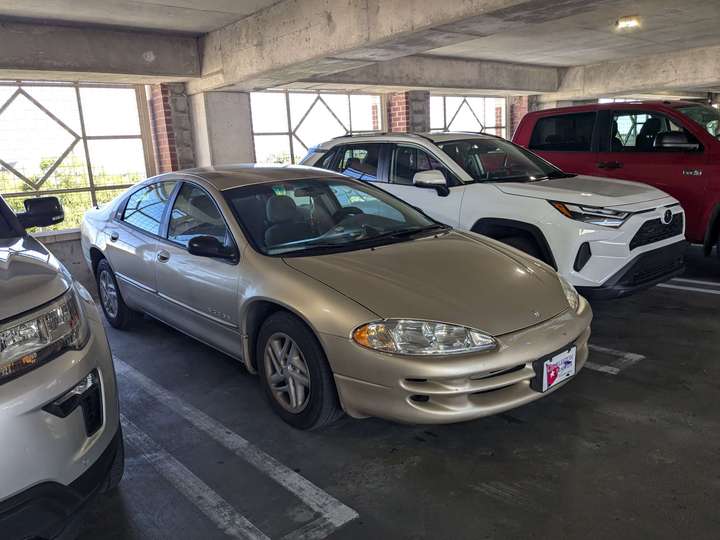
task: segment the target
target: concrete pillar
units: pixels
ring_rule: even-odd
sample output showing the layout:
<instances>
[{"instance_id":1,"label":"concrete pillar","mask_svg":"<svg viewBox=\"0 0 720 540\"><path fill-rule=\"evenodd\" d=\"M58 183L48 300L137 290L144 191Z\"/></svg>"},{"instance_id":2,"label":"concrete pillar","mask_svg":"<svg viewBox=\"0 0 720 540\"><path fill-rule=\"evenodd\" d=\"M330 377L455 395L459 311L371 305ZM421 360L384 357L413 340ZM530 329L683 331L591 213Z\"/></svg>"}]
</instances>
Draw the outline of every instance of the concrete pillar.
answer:
<instances>
[{"instance_id":1,"label":"concrete pillar","mask_svg":"<svg viewBox=\"0 0 720 540\"><path fill-rule=\"evenodd\" d=\"M204 166L254 162L255 158L250 101L250 94L242 92L204 92L190 96L193 127L193 136L197 166Z\"/></svg>"},{"instance_id":2,"label":"concrete pillar","mask_svg":"<svg viewBox=\"0 0 720 540\"><path fill-rule=\"evenodd\" d=\"M149 102L151 127L155 152L157 171L161 173L195 167L195 161L190 113L189 100L182 83L152 85Z\"/></svg>"},{"instance_id":3,"label":"concrete pillar","mask_svg":"<svg viewBox=\"0 0 720 540\"><path fill-rule=\"evenodd\" d=\"M389 94L387 99L388 109L388 131L393 132L426 132L430 130L430 116L429 112L430 104L430 93L427 91L409 91L409 92Z\"/></svg>"}]
</instances>

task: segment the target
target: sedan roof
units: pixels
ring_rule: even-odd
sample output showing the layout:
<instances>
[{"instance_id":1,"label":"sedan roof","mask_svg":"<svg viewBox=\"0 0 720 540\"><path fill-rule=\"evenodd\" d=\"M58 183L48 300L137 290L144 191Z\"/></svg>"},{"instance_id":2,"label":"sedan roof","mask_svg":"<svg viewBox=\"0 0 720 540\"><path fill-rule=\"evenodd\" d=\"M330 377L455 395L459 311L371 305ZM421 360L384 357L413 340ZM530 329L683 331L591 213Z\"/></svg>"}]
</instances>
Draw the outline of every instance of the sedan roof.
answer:
<instances>
[{"instance_id":1,"label":"sedan roof","mask_svg":"<svg viewBox=\"0 0 720 540\"><path fill-rule=\"evenodd\" d=\"M196 168L167 174L171 176L184 175L203 179L220 191L248 185L306 179L338 178L347 179L346 177L334 172L312 167L293 165L274 165L238 164Z\"/></svg>"}]
</instances>

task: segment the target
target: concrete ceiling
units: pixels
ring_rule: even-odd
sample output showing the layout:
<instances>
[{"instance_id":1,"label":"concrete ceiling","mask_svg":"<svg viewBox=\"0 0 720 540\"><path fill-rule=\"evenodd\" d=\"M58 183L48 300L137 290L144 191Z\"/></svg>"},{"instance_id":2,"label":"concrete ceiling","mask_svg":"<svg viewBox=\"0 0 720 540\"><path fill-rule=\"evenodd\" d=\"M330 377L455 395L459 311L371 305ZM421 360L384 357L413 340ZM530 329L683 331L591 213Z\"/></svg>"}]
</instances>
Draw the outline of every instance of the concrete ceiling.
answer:
<instances>
[{"instance_id":1,"label":"concrete ceiling","mask_svg":"<svg viewBox=\"0 0 720 540\"><path fill-rule=\"evenodd\" d=\"M107 25L117 27L135 28L201 34L220 28L278 2L278 0L0 0L0 17L39 20L62 21L77 24Z\"/></svg>"},{"instance_id":2,"label":"concrete ceiling","mask_svg":"<svg viewBox=\"0 0 720 540\"><path fill-rule=\"evenodd\" d=\"M446 26L443 30L469 35L466 41L431 50L424 53L438 56L505 61L554 66L574 66L720 44L720 0L619 0L615 2L607 2L601 7L562 17L561 9L555 9L544 17L539 13L535 20L518 17L498 19L494 25L486 18L476 23L468 21ZM615 23L620 16L640 16L642 27L635 30L616 31Z\"/></svg>"}]
</instances>

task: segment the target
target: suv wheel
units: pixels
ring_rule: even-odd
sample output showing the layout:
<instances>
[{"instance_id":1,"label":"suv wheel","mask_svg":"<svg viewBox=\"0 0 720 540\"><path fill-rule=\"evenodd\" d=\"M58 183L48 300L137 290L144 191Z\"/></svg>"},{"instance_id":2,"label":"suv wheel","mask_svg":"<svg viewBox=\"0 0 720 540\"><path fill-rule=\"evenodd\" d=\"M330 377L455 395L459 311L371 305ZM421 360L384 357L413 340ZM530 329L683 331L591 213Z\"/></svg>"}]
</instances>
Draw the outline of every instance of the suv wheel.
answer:
<instances>
[{"instance_id":1,"label":"suv wheel","mask_svg":"<svg viewBox=\"0 0 720 540\"><path fill-rule=\"evenodd\" d=\"M261 383L273 409L285 422L299 429L316 429L330 424L342 416L333 376L322 348L313 334L297 317L285 312L280 312L270 316L263 325L258 338L256 356Z\"/></svg>"},{"instance_id":2,"label":"suv wheel","mask_svg":"<svg viewBox=\"0 0 720 540\"><path fill-rule=\"evenodd\" d=\"M133 312L126 305L120 293L114 273L106 259L102 259L98 264L96 271L96 280L102 308L104 314L109 323L115 328L120 329L126 328L132 318Z\"/></svg>"}]
</instances>

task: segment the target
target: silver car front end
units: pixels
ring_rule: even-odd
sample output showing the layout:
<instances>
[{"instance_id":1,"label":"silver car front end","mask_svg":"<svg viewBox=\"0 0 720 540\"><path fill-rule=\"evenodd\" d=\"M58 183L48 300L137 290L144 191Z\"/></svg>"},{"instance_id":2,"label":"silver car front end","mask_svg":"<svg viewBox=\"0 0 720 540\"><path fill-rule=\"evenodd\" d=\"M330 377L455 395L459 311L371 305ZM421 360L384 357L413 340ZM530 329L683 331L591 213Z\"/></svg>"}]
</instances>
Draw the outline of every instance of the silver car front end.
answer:
<instances>
[{"instance_id":1,"label":"silver car front end","mask_svg":"<svg viewBox=\"0 0 720 540\"><path fill-rule=\"evenodd\" d=\"M0 324L2 344L6 353L14 343L39 327L37 339L45 338L45 349L50 348L49 355L43 358L37 346L27 345L18 362L5 361L0 368L5 377L0 386L0 427L3 457L0 464L0 536L18 537L54 537L84 502L102 486L121 444L117 390L111 353L99 314L88 292L76 284L60 298ZM53 329L60 329L69 309L78 311L87 335L73 346L56 345L51 340ZM37 368L31 365L33 361L39 362Z\"/></svg>"}]
</instances>

